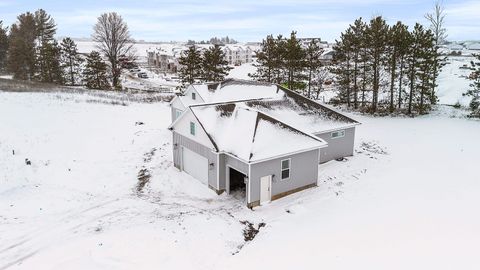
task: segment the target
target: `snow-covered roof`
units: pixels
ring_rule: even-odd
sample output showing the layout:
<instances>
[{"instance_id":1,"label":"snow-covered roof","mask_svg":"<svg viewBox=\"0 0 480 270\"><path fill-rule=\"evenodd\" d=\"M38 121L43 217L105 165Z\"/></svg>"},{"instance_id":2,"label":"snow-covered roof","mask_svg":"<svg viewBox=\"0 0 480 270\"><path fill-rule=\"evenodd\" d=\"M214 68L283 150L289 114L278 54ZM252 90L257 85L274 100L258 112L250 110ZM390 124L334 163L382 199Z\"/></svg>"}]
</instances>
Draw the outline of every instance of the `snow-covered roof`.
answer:
<instances>
[{"instance_id":1,"label":"snow-covered roof","mask_svg":"<svg viewBox=\"0 0 480 270\"><path fill-rule=\"evenodd\" d=\"M245 80L229 79L220 83L210 84L198 84L192 85L206 103L211 103L232 102L239 101L246 106L260 111L266 114L274 117L290 125L308 133L319 133L337 129L350 127L360 123L322 104L318 103L292 91L279 86L275 84ZM183 104L187 107L197 103L190 102L188 98L183 99L179 97Z\"/></svg>"},{"instance_id":2,"label":"snow-covered roof","mask_svg":"<svg viewBox=\"0 0 480 270\"><path fill-rule=\"evenodd\" d=\"M307 133L316 134L333 130L351 127L360 124L355 120L350 118L322 104L316 102L287 89L282 89L286 95L280 99L275 99L273 98L249 101L245 102L245 105L281 120L286 123Z\"/></svg>"},{"instance_id":3,"label":"snow-covered roof","mask_svg":"<svg viewBox=\"0 0 480 270\"><path fill-rule=\"evenodd\" d=\"M190 109L198 120L216 148L220 151L226 152L248 162L253 162L262 160L291 153L304 151L327 146L327 143L321 139L303 132L281 121L256 110L250 108L243 103L223 103L221 104L208 104L191 106Z\"/></svg>"},{"instance_id":4,"label":"snow-covered roof","mask_svg":"<svg viewBox=\"0 0 480 270\"><path fill-rule=\"evenodd\" d=\"M284 96L284 92L280 88L280 87L274 84L254 81L233 79L228 79L220 83L202 84L193 84L193 86L198 93L205 102L206 103L229 102L237 100L255 99L264 98L280 98Z\"/></svg>"}]
</instances>

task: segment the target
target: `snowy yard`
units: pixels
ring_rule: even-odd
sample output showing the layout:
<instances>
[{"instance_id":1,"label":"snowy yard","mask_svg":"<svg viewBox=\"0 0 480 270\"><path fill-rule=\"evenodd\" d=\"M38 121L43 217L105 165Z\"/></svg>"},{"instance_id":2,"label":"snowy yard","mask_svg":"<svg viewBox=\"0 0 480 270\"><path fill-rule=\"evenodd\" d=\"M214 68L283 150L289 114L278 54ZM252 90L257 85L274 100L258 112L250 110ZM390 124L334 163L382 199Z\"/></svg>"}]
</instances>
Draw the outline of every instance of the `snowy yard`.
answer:
<instances>
[{"instance_id":1,"label":"snowy yard","mask_svg":"<svg viewBox=\"0 0 480 270\"><path fill-rule=\"evenodd\" d=\"M375 118L358 115L352 116L364 124L357 128L355 156L341 162L335 161L320 165L318 187L286 197L250 211L242 201L224 194L219 196L196 180L174 168L172 164L171 135L168 130L170 111L166 103L114 105L94 102L91 98L75 94L35 93L9 93L0 91L0 269L320 269L479 269L480 231L480 183L478 175L480 122L459 117L463 112L443 106L429 116L414 118ZM251 224L257 229L262 223L266 223L252 241L244 241L244 230Z\"/></svg>"}]
</instances>

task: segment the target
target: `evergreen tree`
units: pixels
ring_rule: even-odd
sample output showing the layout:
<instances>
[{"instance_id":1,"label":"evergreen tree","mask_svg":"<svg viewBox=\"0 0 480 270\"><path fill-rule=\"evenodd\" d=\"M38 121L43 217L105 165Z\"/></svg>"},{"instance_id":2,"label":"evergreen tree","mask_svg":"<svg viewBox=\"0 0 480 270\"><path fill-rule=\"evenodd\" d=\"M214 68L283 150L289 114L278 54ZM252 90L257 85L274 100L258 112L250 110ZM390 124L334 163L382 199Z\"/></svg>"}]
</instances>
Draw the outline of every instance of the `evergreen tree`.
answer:
<instances>
[{"instance_id":1,"label":"evergreen tree","mask_svg":"<svg viewBox=\"0 0 480 270\"><path fill-rule=\"evenodd\" d=\"M387 50L389 64L390 78L390 92L389 109L392 114L396 106L394 102L395 96L395 83L397 76L401 79L399 75L397 75L397 69L399 65L400 51L402 46L405 41L404 39L405 37L404 35L405 31L408 31L406 26L399 21L395 25L391 27L388 36L388 52Z\"/></svg>"},{"instance_id":2,"label":"evergreen tree","mask_svg":"<svg viewBox=\"0 0 480 270\"><path fill-rule=\"evenodd\" d=\"M312 74L316 74L321 66L322 66L321 57L324 50L320 47L317 40L316 39L312 39L305 51L305 66L308 72L308 88L307 97L310 98L311 96Z\"/></svg>"},{"instance_id":3,"label":"evergreen tree","mask_svg":"<svg viewBox=\"0 0 480 270\"><path fill-rule=\"evenodd\" d=\"M7 70L11 73L15 79L32 80L35 74L36 53L35 52L36 28L35 19L32 13L27 12L18 16L17 18L17 22L11 26L9 37L9 47L7 57Z\"/></svg>"},{"instance_id":4,"label":"evergreen tree","mask_svg":"<svg viewBox=\"0 0 480 270\"><path fill-rule=\"evenodd\" d=\"M405 70L407 65L406 60L407 56L409 52L412 41L412 37L410 32L408 30L408 26L402 24L400 25L397 26L395 33L395 36L397 52L397 56L399 60L399 64L398 87L398 108L401 109L402 107L402 103L403 99L402 94L406 91L402 88L405 78Z\"/></svg>"},{"instance_id":5,"label":"evergreen tree","mask_svg":"<svg viewBox=\"0 0 480 270\"><path fill-rule=\"evenodd\" d=\"M469 105L469 106L471 110L471 116L474 117L480 118L480 54L473 54L476 59L471 61L470 70L471 68L472 72L467 79L471 80L471 89L467 91L464 95L472 97L472 99Z\"/></svg>"},{"instance_id":6,"label":"evergreen tree","mask_svg":"<svg viewBox=\"0 0 480 270\"><path fill-rule=\"evenodd\" d=\"M203 74L202 76L205 81L210 82L215 82L224 80L226 75L228 75L229 71L232 68L228 66L228 62L225 58L225 53L221 49L219 45L215 45L204 51L202 65Z\"/></svg>"},{"instance_id":7,"label":"evergreen tree","mask_svg":"<svg viewBox=\"0 0 480 270\"><path fill-rule=\"evenodd\" d=\"M100 54L96 51L92 51L88 56L86 60L86 64L85 68L83 72L84 80L86 87L90 89L110 89L109 83L107 77L107 65L102 59Z\"/></svg>"},{"instance_id":8,"label":"evergreen tree","mask_svg":"<svg viewBox=\"0 0 480 270\"><path fill-rule=\"evenodd\" d=\"M182 53L181 57L179 59L179 63L181 67L179 71L179 76L183 84L187 83L191 84L195 82L195 80L200 78L202 74L202 56L200 50L196 46L192 45L186 51Z\"/></svg>"},{"instance_id":9,"label":"evergreen tree","mask_svg":"<svg viewBox=\"0 0 480 270\"><path fill-rule=\"evenodd\" d=\"M278 56L276 55L277 51L277 44L275 40L272 35L268 35L262 42L261 46L259 50L255 52L257 60L253 65L257 68L256 72L253 74L249 74L249 76L259 81L272 82L274 81L275 74L275 70L279 69L277 62Z\"/></svg>"},{"instance_id":10,"label":"evergreen tree","mask_svg":"<svg viewBox=\"0 0 480 270\"><path fill-rule=\"evenodd\" d=\"M408 56L409 60L409 69L410 91L408 101L408 113L413 114L413 106L416 105L420 114L424 113L428 106L425 106L429 103L432 103L430 98L426 101L426 97L431 97L432 95L436 98L434 93L432 93L434 75L432 71L433 63L435 55L434 37L430 30L425 30L423 26L417 23L414 28L411 34L412 38L412 42Z\"/></svg>"},{"instance_id":11,"label":"evergreen tree","mask_svg":"<svg viewBox=\"0 0 480 270\"><path fill-rule=\"evenodd\" d=\"M72 85L76 85L79 80L79 76L81 75L81 66L83 59L78 52L77 46L73 40L67 37L62 40L61 47L61 54L62 56L61 61L61 65L63 72L65 76L64 80L67 84Z\"/></svg>"},{"instance_id":12,"label":"evergreen tree","mask_svg":"<svg viewBox=\"0 0 480 270\"><path fill-rule=\"evenodd\" d=\"M366 26L361 17L359 19L355 20L354 25L350 26L351 30L351 42L350 40L352 54L353 68L352 77L353 81L354 103L354 108L357 109L358 107L358 85L360 73L360 68L362 61L362 47L365 46L365 41L364 39ZM350 102L346 103L349 105Z\"/></svg>"},{"instance_id":13,"label":"evergreen tree","mask_svg":"<svg viewBox=\"0 0 480 270\"><path fill-rule=\"evenodd\" d=\"M42 9L40 9L35 12L36 38L36 52L37 56L36 60L37 72L37 77L40 81L47 82L53 82L60 83L62 77L60 73L60 49L54 38L56 31L56 25L54 19Z\"/></svg>"},{"instance_id":14,"label":"evergreen tree","mask_svg":"<svg viewBox=\"0 0 480 270\"><path fill-rule=\"evenodd\" d=\"M40 9L35 12L36 33L38 45L40 48L43 44L52 42L54 40L54 36L56 33L56 25L54 19L42 9Z\"/></svg>"},{"instance_id":15,"label":"evergreen tree","mask_svg":"<svg viewBox=\"0 0 480 270\"><path fill-rule=\"evenodd\" d=\"M371 111L372 113L376 112L377 108L380 85L380 72L383 65L385 61L385 52L387 41L388 26L385 21L381 16L377 16L370 21L370 23L366 29L366 33L368 42L368 53L370 57L371 63L373 81L372 84L372 100Z\"/></svg>"},{"instance_id":16,"label":"evergreen tree","mask_svg":"<svg viewBox=\"0 0 480 270\"><path fill-rule=\"evenodd\" d=\"M62 69L60 65L61 55L61 49L57 42L54 40L50 42L44 42L38 50L37 60L40 65L39 73L37 75L40 81L52 83L63 84L63 73Z\"/></svg>"},{"instance_id":17,"label":"evergreen tree","mask_svg":"<svg viewBox=\"0 0 480 270\"><path fill-rule=\"evenodd\" d=\"M4 29L3 24L3 23L0 19L0 73L2 73L6 68L6 63L8 47L8 39L7 30L6 26Z\"/></svg>"},{"instance_id":18,"label":"evergreen tree","mask_svg":"<svg viewBox=\"0 0 480 270\"><path fill-rule=\"evenodd\" d=\"M296 32L292 30L290 37L286 40L285 47L285 51L283 52L284 58L283 56L284 61L283 66L286 72L287 76L287 88L294 90L298 88L300 83L305 77L302 72L304 68L305 52L296 36Z\"/></svg>"},{"instance_id":19,"label":"evergreen tree","mask_svg":"<svg viewBox=\"0 0 480 270\"><path fill-rule=\"evenodd\" d=\"M338 97L341 102L346 102L348 107L350 104L351 74L352 74L351 67L352 44L353 36L352 29L348 28L345 32L341 33L340 40L337 40L334 46L334 64L329 70L334 74L335 74L339 92Z\"/></svg>"}]
</instances>

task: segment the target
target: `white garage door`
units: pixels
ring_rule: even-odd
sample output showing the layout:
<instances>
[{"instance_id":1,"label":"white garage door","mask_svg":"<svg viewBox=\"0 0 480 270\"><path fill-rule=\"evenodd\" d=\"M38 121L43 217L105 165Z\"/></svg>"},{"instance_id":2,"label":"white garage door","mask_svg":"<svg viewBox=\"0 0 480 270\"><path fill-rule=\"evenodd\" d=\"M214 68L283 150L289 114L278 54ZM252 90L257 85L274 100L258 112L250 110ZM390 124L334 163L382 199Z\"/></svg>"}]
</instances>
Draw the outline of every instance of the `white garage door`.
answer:
<instances>
[{"instance_id":1,"label":"white garage door","mask_svg":"<svg viewBox=\"0 0 480 270\"><path fill-rule=\"evenodd\" d=\"M208 184L208 159L186 148L183 148L183 170L195 178L199 180L203 183Z\"/></svg>"}]
</instances>

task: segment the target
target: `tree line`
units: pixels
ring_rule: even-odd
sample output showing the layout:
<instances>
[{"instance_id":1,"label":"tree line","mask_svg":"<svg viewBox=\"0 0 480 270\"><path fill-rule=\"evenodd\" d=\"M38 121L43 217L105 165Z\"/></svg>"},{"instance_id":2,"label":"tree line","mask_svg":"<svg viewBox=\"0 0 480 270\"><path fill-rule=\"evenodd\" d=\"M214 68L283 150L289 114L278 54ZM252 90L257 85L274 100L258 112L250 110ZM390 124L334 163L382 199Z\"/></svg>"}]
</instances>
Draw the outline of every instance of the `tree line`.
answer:
<instances>
[{"instance_id":1,"label":"tree line","mask_svg":"<svg viewBox=\"0 0 480 270\"><path fill-rule=\"evenodd\" d=\"M228 66L228 62L225 58L225 54L219 45L215 45L203 51L201 51L196 45L190 45L186 51L184 51L179 59L179 64L182 66L179 70L179 77L184 85L196 82L215 82L224 80L228 73L232 68Z\"/></svg>"},{"instance_id":2,"label":"tree line","mask_svg":"<svg viewBox=\"0 0 480 270\"><path fill-rule=\"evenodd\" d=\"M128 26L117 13L105 13L99 17L94 27L93 40L97 42L96 50L83 57L79 52L77 46L71 38L64 38L59 44L55 37L57 26L54 19L42 8L33 13L27 12L19 15L16 22L9 27L4 27L0 20L0 72L12 74L14 79L35 81L66 85L84 85L88 88L101 89L121 88L120 79L122 65L126 59L134 59L132 52L132 40L128 31Z\"/></svg>"},{"instance_id":3,"label":"tree line","mask_svg":"<svg viewBox=\"0 0 480 270\"><path fill-rule=\"evenodd\" d=\"M281 35L275 36L269 35L262 41L260 49L256 53L257 62L255 65L257 72L248 75L256 80L280 84L284 85L290 89L300 91L309 97L313 96L314 90L317 94L317 97L328 75L322 57L324 50L321 46L319 39L311 39L307 44L303 43L297 37L295 31L291 31L290 37L286 38Z\"/></svg>"},{"instance_id":4,"label":"tree line","mask_svg":"<svg viewBox=\"0 0 480 270\"><path fill-rule=\"evenodd\" d=\"M417 113L422 114L427 113L433 104L437 103L437 97L435 92L436 80L445 60L438 52L439 37L435 36L434 32L417 23L410 32L407 26L400 21L390 27L380 15L371 19L368 23L359 18L342 33L340 39L334 44L334 64L330 70L335 74L339 92L338 101L356 109L364 109L373 113L379 110L392 112L397 111L404 111L409 114Z\"/></svg>"}]
</instances>

